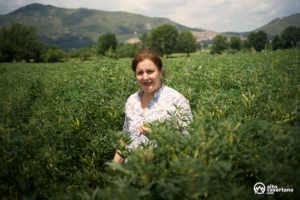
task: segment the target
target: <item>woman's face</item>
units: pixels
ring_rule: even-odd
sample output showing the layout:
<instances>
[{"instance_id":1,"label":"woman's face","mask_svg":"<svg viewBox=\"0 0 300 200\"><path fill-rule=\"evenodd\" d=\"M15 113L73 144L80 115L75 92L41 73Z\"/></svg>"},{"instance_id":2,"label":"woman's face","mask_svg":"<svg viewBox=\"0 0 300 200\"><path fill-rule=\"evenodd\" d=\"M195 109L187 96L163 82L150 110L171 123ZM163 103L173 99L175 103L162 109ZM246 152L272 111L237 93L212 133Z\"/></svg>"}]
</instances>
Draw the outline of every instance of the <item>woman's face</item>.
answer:
<instances>
[{"instance_id":1,"label":"woman's face","mask_svg":"<svg viewBox=\"0 0 300 200\"><path fill-rule=\"evenodd\" d=\"M154 95L154 93L158 91L161 87L161 83L160 78L161 78L163 74L163 70L162 67L160 72L159 70L155 64L150 60L148 59L144 59L144 60L139 63L138 63L135 74L138 82L140 86L144 91L145 93Z\"/></svg>"}]
</instances>

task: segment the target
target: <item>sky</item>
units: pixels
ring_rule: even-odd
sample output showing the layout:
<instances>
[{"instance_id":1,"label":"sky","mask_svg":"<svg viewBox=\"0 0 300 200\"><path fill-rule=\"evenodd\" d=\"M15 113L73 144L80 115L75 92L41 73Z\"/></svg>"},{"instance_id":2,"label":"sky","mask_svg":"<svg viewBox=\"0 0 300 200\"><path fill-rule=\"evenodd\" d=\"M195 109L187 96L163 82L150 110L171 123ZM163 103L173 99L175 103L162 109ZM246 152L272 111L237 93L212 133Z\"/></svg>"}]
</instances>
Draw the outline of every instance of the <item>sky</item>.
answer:
<instances>
[{"instance_id":1,"label":"sky","mask_svg":"<svg viewBox=\"0 0 300 200\"><path fill-rule=\"evenodd\" d=\"M90 0L86 1L80 0L34 0L0 0L0 15L7 14L21 7L34 3L40 3L46 5L51 5L63 8L84 8L109 11L123 11L153 17L165 17L179 24L193 28L202 28L207 30L211 30L219 32L231 31L238 32L252 31L263 26L276 18L288 16L296 13L300 13L300 0L108 0Z\"/></svg>"}]
</instances>

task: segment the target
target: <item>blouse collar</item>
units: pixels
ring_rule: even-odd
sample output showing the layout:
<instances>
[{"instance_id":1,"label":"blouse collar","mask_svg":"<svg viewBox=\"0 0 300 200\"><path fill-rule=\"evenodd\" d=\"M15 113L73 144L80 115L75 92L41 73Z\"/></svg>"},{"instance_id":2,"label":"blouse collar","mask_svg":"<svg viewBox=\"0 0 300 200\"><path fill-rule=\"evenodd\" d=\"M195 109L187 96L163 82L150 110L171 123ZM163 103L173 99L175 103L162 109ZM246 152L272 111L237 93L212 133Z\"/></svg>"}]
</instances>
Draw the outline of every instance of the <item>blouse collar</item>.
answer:
<instances>
[{"instance_id":1,"label":"blouse collar","mask_svg":"<svg viewBox=\"0 0 300 200\"><path fill-rule=\"evenodd\" d=\"M154 98L159 96L162 92L165 86L162 82L162 87L154 94ZM141 98L141 95L143 91L143 89L141 89L138 93L139 98Z\"/></svg>"}]
</instances>

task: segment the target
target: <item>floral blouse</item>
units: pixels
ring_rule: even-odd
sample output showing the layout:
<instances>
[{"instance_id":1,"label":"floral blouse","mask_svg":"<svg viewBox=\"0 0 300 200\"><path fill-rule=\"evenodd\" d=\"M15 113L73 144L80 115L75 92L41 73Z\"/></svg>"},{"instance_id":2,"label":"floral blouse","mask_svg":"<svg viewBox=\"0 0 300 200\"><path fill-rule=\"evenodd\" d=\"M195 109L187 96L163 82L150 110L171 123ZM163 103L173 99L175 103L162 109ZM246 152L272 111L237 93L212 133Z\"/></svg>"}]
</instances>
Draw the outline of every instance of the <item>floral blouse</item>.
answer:
<instances>
[{"instance_id":1,"label":"floral blouse","mask_svg":"<svg viewBox=\"0 0 300 200\"><path fill-rule=\"evenodd\" d=\"M137 148L140 143L145 143L149 139L141 133L138 128L145 120L150 123L158 119L163 121L165 118L170 119L170 115L167 114L167 110L171 112L177 111L173 104L183 107L186 112L187 112L190 119L193 120L191 110L189 105L189 101L181 94L175 90L162 84L162 87L155 93L154 97L148 106L144 115L141 105L141 97L143 89L132 95L128 99L125 106L125 113L126 113L124 126L123 129L124 132L129 132L130 136L133 141L128 147L130 149ZM186 122L179 122L182 126L187 126ZM184 134L188 133L185 130L183 133Z\"/></svg>"}]
</instances>

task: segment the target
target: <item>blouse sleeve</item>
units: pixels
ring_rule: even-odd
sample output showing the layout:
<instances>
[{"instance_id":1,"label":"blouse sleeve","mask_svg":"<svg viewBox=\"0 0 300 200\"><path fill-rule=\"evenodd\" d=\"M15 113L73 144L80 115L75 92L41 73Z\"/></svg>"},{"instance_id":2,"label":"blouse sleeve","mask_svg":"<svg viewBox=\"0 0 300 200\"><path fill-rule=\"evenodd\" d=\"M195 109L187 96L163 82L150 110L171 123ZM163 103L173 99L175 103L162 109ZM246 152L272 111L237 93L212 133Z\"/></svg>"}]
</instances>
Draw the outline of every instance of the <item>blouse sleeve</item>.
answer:
<instances>
[{"instance_id":1,"label":"blouse sleeve","mask_svg":"<svg viewBox=\"0 0 300 200\"><path fill-rule=\"evenodd\" d=\"M128 114L129 104L128 99L125 105L125 120L123 128L123 132L129 132L129 125Z\"/></svg>"}]
</instances>

